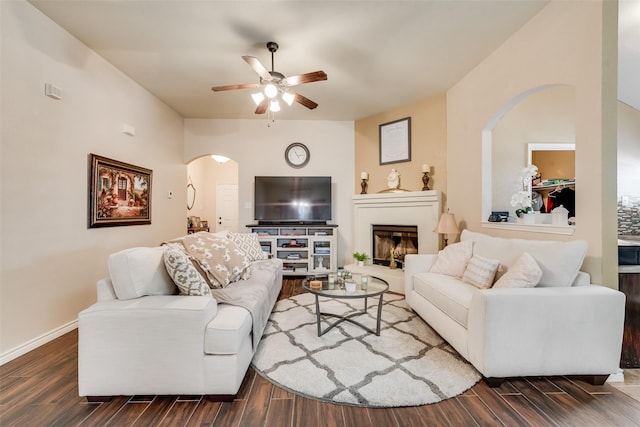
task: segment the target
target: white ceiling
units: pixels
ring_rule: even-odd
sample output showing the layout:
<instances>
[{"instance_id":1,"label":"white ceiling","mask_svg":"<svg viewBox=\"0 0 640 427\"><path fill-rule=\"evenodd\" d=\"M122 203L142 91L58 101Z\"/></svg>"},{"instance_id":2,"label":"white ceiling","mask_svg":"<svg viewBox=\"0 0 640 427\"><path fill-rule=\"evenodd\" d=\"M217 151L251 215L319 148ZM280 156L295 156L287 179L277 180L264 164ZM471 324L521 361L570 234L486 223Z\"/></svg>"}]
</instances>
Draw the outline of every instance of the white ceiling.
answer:
<instances>
[{"instance_id":1,"label":"white ceiling","mask_svg":"<svg viewBox=\"0 0 640 427\"><path fill-rule=\"evenodd\" d=\"M267 69L271 69L271 58L265 44L275 40L281 47L275 55L275 70L288 76L319 70L328 73L328 80L298 86L296 90L319 104L317 109L309 110L296 103L276 114L279 119L355 120L411 103L447 90L547 4L549 0L481 0L371 1L323 0L264 1L160 0L28 0L36 7L96 52L185 117L190 118L264 118L254 114L255 106L250 99L251 89L213 93L211 86L259 82L257 74L240 58L243 54L257 57ZM635 76L640 75L640 68L624 65L627 50L640 59L640 0L621 0L620 10L636 19L620 19L620 35L631 38L630 42L620 40L621 99L640 110L640 91L637 85L631 91L621 88L625 84L639 85Z\"/></svg>"}]
</instances>

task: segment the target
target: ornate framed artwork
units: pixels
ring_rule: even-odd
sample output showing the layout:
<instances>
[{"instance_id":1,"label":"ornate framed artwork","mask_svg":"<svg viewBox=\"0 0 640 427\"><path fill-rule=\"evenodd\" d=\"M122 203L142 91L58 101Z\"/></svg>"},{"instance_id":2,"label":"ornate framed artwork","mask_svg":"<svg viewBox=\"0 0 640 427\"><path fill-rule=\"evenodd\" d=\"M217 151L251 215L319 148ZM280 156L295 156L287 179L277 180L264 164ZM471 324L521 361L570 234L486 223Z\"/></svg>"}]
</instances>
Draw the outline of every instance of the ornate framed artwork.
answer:
<instances>
[{"instance_id":1,"label":"ornate framed artwork","mask_svg":"<svg viewBox=\"0 0 640 427\"><path fill-rule=\"evenodd\" d=\"M379 125L379 139L380 165L390 164L394 163L407 162L411 160L411 117L405 118Z\"/></svg>"},{"instance_id":2,"label":"ornate framed artwork","mask_svg":"<svg viewBox=\"0 0 640 427\"><path fill-rule=\"evenodd\" d=\"M96 155L89 154L89 192L88 215L90 228L117 226L151 224L151 200L152 170L147 169Z\"/></svg>"}]
</instances>

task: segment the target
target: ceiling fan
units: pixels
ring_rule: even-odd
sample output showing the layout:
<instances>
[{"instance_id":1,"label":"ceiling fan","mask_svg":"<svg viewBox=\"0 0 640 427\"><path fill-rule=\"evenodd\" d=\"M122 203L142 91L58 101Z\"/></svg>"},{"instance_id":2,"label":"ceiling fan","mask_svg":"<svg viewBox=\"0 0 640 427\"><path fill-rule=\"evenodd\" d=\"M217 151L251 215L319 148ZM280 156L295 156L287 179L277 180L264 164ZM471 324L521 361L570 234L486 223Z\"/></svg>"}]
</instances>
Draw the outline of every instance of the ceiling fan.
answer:
<instances>
[{"instance_id":1,"label":"ceiling fan","mask_svg":"<svg viewBox=\"0 0 640 427\"><path fill-rule=\"evenodd\" d=\"M278 43L270 41L266 45L267 49L271 52L271 71L269 71L262 65L258 59L252 56L242 56L243 60L248 63L251 67L260 77L260 83L241 84L211 87L214 92L240 89L255 88L261 88L261 91L251 95L257 106L254 114L264 114L268 107L271 112L276 112L280 110L279 98L290 105L295 101L310 109L315 109L318 105L317 103L292 90L293 86L319 81L327 80L327 74L323 71L318 71L287 77L281 73L274 70L274 54L278 49Z\"/></svg>"}]
</instances>

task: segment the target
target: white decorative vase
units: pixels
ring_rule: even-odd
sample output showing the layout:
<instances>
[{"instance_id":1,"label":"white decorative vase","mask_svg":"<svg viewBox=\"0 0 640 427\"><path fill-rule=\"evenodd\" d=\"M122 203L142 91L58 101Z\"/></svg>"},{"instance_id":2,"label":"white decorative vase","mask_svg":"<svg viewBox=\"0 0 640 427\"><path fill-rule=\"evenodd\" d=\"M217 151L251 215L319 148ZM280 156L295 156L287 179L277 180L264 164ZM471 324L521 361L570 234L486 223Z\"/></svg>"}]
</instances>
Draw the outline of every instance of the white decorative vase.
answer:
<instances>
[{"instance_id":1,"label":"white decorative vase","mask_svg":"<svg viewBox=\"0 0 640 427\"><path fill-rule=\"evenodd\" d=\"M568 211L562 204L560 206L552 210L551 214L552 220L552 225L557 226L564 226L568 225Z\"/></svg>"},{"instance_id":2,"label":"white decorative vase","mask_svg":"<svg viewBox=\"0 0 640 427\"><path fill-rule=\"evenodd\" d=\"M533 213L526 213L517 218L517 223L519 224L530 225L535 224L535 214Z\"/></svg>"},{"instance_id":3,"label":"white decorative vase","mask_svg":"<svg viewBox=\"0 0 640 427\"><path fill-rule=\"evenodd\" d=\"M352 280L345 280L345 287L347 292L354 292L356 289L356 285L354 281Z\"/></svg>"},{"instance_id":4,"label":"white decorative vase","mask_svg":"<svg viewBox=\"0 0 640 427\"><path fill-rule=\"evenodd\" d=\"M364 267L364 261L357 261L358 266L360 267Z\"/></svg>"}]
</instances>

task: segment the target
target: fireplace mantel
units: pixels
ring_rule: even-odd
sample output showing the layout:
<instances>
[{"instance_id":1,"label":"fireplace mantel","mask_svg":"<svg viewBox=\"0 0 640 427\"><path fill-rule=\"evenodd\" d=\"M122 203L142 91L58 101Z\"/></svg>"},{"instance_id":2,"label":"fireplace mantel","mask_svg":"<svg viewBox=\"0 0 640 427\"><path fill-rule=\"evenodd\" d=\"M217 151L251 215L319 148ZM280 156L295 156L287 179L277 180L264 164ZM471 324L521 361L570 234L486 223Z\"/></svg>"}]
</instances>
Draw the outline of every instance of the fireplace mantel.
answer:
<instances>
[{"instance_id":1,"label":"fireplace mantel","mask_svg":"<svg viewBox=\"0 0 640 427\"><path fill-rule=\"evenodd\" d=\"M372 236L372 224L389 225L414 225L418 227L418 253L437 253L439 249L439 235L431 231L436 227L441 211L441 195L439 190L432 190L428 191L400 192L357 195L353 195L354 227L354 251L372 254L373 245Z\"/></svg>"}]
</instances>

